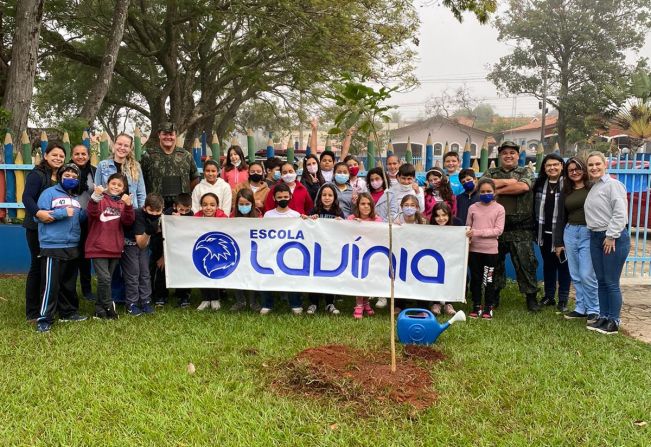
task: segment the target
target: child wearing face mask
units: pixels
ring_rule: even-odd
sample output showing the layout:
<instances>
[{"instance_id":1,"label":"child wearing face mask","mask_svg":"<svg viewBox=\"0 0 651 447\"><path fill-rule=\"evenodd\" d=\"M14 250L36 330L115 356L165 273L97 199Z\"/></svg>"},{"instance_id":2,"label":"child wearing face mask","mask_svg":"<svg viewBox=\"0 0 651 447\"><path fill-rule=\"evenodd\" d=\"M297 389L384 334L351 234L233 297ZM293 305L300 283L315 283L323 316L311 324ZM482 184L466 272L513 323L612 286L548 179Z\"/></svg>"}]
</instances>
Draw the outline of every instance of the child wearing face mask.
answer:
<instances>
[{"instance_id":1,"label":"child wearing face mask","mask_svg":"<svg viewBox=\"0 0 651 447\"><path fill-rule=\"evenodd\" d=\"M471 205L479 201L479 193L476 187L477 181L475 173L473 169L468 168L466 169L462 169L459 173L459 178L461 186L464 191L456 196L456 204L457 208L456 215L462 222L466 222L469 208Z\"/></svg>"},{"instance_id":2,"label":"child wearing face mask","mask_svg":"<svg viewBox=\"0 0 651 447\"><path fill-rule=\"evenodd\" d=\"M427 187L425 188L424 195L425 206L423 214L429 220L431 217L433 207L438 203L445 202L452 211L452 215L456 215L456 198L452 191L449 181L442 169L436 167L428 171L426 175Z\"/></svg>"},{"instance_id":3,"label":"child wearing face mask","mask_svg":"<svg viewBox=\"0 0 651 447\"><path fill-rule=\"evenodd\" d=\"M235 198L235 208L231 217L242 218L261 218L262 214L255 205L256 200L252 190L244 188L238 191ZM231 306L230 311L234 312L238 312L246 309L248 297L249 307L253 312L259 312L261 307L256 297L255 292L250 290L235 289L236 302Z\"/></svg>"},{"instance_id":4,"label":"child wearing face mask","mask_svg":"<svg viewBox=\"0 0 651 447\"><path fill-rule=\"evenodd\" d=\"M242 148L238 145L233 145L228 149L227 154L221 174L221 176L230 186L230 188L235 188L237 184L248 180L248 167ZM227 211L230 212L230 205Z\"/></svg>"},{"instance_id":5,"label":"child wearing face mask","mask_svg":"<svg viewBox=\"0 0 651 447\"><path fill-rule=\"evenodd\" d=\"M405 163L399 167L397 175L397 183L391 187L391 194L395 199L396 203L400 203L405 196L409 194L415 195L418 201L420 210L424 210L425 205L424 202L424 193L415 180L416 176L415 167L411 164ZM397 216L391 216L392 220Z\"/></svg>"},{"instance_id":6,"label":"child wearing face mask","mask_svg":"<svg viewBox=\"0 0 651 447\"><path fill-rule=\"evenodd\" d=\"M470 285L473 307L468 317L489 320L493 318L493 308L496 294L493 277L496 266L499 261L498 248L498 238L504 230L505 216L505 208L495 201L495 184L493 180L488 178L483 178L478 182L479 203L472 204L469 209L466 224L469 228L466 235L471 238L469 254L469 266L471 273L471 280ZM484 290L484 303L482 309L482 285Z\"/></svg>"},{"instance_id":7,"label":"child wearing face mask","mask_svg":"<svg viewBox=\"0 0 651 447\"><path fill-rule=\"evenodd\" d=\"M264 214L264 218L287 218L298 217L302 214L290 208L292 193L288 184L283 182L278 184L273 188L273 192L269 196L275 201L275 207L269 210ZM303 311L300 294L296 292L286 292L291 310L294 315L300 315ZM271 292L265 291L262 294L263 306L259 314L266 315L273 311L274 303L274 299ZM304 190L306 195L308 193Z\"/></svg>"},{"instance_id":8,"label":"child wearing face mask","mask_svg":"<svg viewBox=\"0 0 651 447\"><path fill-rule=\"evenodd\" d=\"M83 321L87 318L78 314L79 304L76 292L77 263L80 234L80 221L86 218L86 212L81 207L77 199L80 169L73 163L60 167L57 174L58 184L44 190L38 199L38 212L45 211L52 220L47 221L32 217L38 224L38 234L40 249L42 283L40 292L39 315L37 319L37 332L48 332L54 322L55 312L59 313L60 321Z\"/></svg>"},{"instance_id":9,"label":"child wearing face mask","mask_svg":"<svg viewBox=\"0 0 651 447\"><path fill-rule=\"evenodd\" d=\"M197 185L192 192L192 212L197 213L201 208L200 200L203 195L209 192L215 194L218 198L221 210L225 213L230 214L231 210L232 196L231 186L219 176L219 166L217 162L213 160L205 160L203 168L203 179Z\"/></svg>"},{"instance_id":10,"label":"child wearing face mask","mask_svg":"<svg viewBox=\"0 0 651 447\"><path fill-rule=\"evenodd\" d=\"M357 158L353 155L349 155L344 158L344 163L346 163L348 167L350 175L349 183L353 189L354 203L356 200L356 195L361 192L368 192L368 190L365 178L361 177L357 177L360 171L359 162Z\"/></svg>"},{"instance_id":11,"label":"child wearing face mask","mask_svg":"<svg viewBox=\"0 0 651 447\"><path fill-rule=\"evenodd\" d=\"M358 195L353 214L348 216L347 220L353 220L359 222L382 222L382 218L376 215L375 210L375 204L372 197L369 193L363 192ZM356 303L353 315L355 319L362 319L364 315L370 316L374 316L374 311L370 304L368 297L358 297L356 299Z\"/></svg>"},{"instance_id":12,"label":"child wearing face mask","mask_svg":"<svg viewBox=\"0 0 651 447\"><path fill-rule=\"evenodd\" d=\"M201 198L201 209L193 215L194 217L201 218L229 218L219 207L219 198L213 193L205 193ZM210 308L215 311L219 310L221 308L220 295L220 290L215 288L205 288L200 290L202 296L202 300L200 304L197 308L198 311L202 311Z\"/></svg>"},{"instance_id":13,"label":"child wearing face mask","mask_svg":"<svg viewBox=\"0 0 651 447\"><path fill-rule=\"evenodd\" d=\"M332 182L334 178L334 173L335 155L333 151L326 150L321 153L320 158L320 169L325 182Z\"/></svg>"},{"instance_id":14,"label":"child wearing face mask","mask_svg":"<svg viewBox=\"0 0 651 447\"><path fill-rule=\"evenodd\" d=\"M353 189L349 182L350 176L348 167L345 162L340 162L334 165L334 182L337 189L339 206L347 219L353 212Z\"/></svg>"},{"instance_id":15,"label":"child wearing face mask","mask_svg":"<svg viewBox=\"0 0 651 447\"><path fill-rule=\"evenodd\" d=\"M430 225L449 226L462 226L463 223L453 216L452 212L448 205L444 201L436 204L432 210ZM456 314L456 312L451 303L447 303L440 301L434 301L431 307L431 311L436 315L440 315L442 307L445 313L450 316Z\"/></svg>"},{"instance_id":16,"label":"child wearing face mask","mask_svg":"<svg viewBox=\"0 0 651 447\"><path fill-rule=\"evenodd\" d=\"M274 185L280 180L281 176L280 169L283 163L278 157L273 157L264 161L264 167L267 174L264 180L266 184L270 187Z\"/></svg>"},{"instance_id":17,"label":"child wearing face mask","mask_svg":"<svg viewBox=\"0 0 651 447\"><path fill-rule=\"evenodd\" d=\"M124 227L132 225L135 219L132 203L128 191L127 180L124 175L116 173L109 176L106 189L100 185L95 186L94 191L90 198L87 209L89 226L89 231L85 249L86 258L92 259L97 278L97 294L94 317L98 319L111 319L117 316L114 303L111 298L111 278L120 261L124 248Z\"/></svg>"},{"instance_id":18,"label":"child wearing face mask","mask_svg":"<svg viewBox=\"0 0 651 447\"><path fill-rule=\"evenodd\" d=\"M417 197L412 194L408 194L403 197L400 203L400 211L394 221L394 223L399 225L406 224L427 224L427 221L420 211L420 206ZM403 308L416 307L411 301L404 299L396 299L395 301L394 314L399 314ZM386 303L382 302L383 305L377 307L385 307Z\"/></svg>"},{"instance_id":19,"label":"child wearing face mask","mask_svg":"<svg viewBox=\"0 0 651 447\"><path fill-rule=\"evenodd\" d=\"M277 203L274 196L277 187L282 184L288 187L291 194L288 203L290 209L298 213L297 217L306 213L314 207L313 202L306 188L301 183L296 181L297 175L293 164L289 163L284 163L281 168L281 180L278 184L274 185L265 200L265 211L270 211L277 208Z\"/></svg>"},{"instance_id":20,"label":"child wearing face mask","mask_svg":"<svg viewBox=\"0 0 651 447\"><path fill-rule=\"evenodd\" d=\"M232 214L236 211L237 205L236 197L239 191L245 189L252 191L254 198L254 207L260 210L264 209L264 204L270 189L267 183L264 179L264 172L263 163L254 160L249 166L249 176L248 180L237 185L237 186L232 192L232 197L233 195L231 214Z\"/></svg>"},{"instance_id":21,"label":"child wearing face mask","mask_svg":"<svg viewBox=\"0 0 651 447\"><path fill-rule=\"evenodd\" d=\"M303 161L303 172L301 176L301 183L308 191L313 201L315 200L317 193L322 185L326 183L320 170L318 158L313 153L305 157Z\"/></svg>"}]
</instances>

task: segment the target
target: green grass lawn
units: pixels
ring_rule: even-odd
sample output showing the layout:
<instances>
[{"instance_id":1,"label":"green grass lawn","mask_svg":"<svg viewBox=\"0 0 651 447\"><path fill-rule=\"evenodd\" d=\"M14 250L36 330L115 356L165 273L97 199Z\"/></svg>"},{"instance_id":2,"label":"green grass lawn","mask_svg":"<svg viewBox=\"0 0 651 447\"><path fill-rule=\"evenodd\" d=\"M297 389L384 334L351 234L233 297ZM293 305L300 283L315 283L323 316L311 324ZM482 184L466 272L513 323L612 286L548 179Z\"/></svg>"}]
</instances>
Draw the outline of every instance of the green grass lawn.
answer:
<instances>
[{"instance_id":1,"label":"green grass lawn","mask_svg":"<svg viewBox=\"0 0 651 447\"><path fill-rule=\"evenodd\" d=\"M325 344L340 343L363 349L389 349L389 319L386 311L357 323L350 314L351 304L344 305L345 315L330 317L324 315L293 317L283 310L263 318L251 313L205 312L168 308L151 316L122 317L116 322L57 323L50 334L38 334L24 321L23 278L0 278L0 445L100 446L155 445L193 446L204 445L268 446L273 445L415 445L492 446L496 445L651 446L651 427L637 427L634 422L640 420L651 423L651 347L621 335L610 337L587 331L580 321L566 321L549 310L536 315L528 314L515 289L511 287L493 321L470 321L455 325L440 337L436 346L449 357L440 363L427 365L440 398L434 406L416 415L402 407L382 408L366 418L360 418L352 408L330 401L276 393L270 384L276 366L306 348ZM189 361L197 367L193 376L186 371ZM91 313L91 305L84 301L81 311Z\"/></svg>"}]
</instances>

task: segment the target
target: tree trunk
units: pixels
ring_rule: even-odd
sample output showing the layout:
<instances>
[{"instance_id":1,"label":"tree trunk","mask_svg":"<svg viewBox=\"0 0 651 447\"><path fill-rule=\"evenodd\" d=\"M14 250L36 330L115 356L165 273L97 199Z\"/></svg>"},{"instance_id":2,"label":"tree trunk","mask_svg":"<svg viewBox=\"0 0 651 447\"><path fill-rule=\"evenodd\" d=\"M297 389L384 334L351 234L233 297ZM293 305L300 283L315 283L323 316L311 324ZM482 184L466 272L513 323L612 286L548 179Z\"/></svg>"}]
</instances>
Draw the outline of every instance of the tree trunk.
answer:
<instances>
[{"instance_id":1,"label":"tree trunk","mask_svg":"<svg viewBox=\"0 0 651 447\"><path fill-rule=\"evenodd\" d=\"M44 0L22 0L17 3L16 16L16 23L12 46L12 56L7 79L7 84L2 106L12 113L8 128L17 133L27 128L28 115L32 98L33 86L37 65L37 55L40 29L43 13Z\"/></svg>"},{"instance_id":2,"label":"tree trunk","mask_svg":"<svg viewBox=\"0 0 651 447\"><path fill-rule=\"evenodd\" d=\"M126 19L128 14L129 0L117 0L115 7L112 24L112 33L107 43L101 66L98 73L97 78L80 113L80 117L86 120L90 126L95 119L106 95L109 89L112 77L124 31Z\"/></svg>"}]
</instances>

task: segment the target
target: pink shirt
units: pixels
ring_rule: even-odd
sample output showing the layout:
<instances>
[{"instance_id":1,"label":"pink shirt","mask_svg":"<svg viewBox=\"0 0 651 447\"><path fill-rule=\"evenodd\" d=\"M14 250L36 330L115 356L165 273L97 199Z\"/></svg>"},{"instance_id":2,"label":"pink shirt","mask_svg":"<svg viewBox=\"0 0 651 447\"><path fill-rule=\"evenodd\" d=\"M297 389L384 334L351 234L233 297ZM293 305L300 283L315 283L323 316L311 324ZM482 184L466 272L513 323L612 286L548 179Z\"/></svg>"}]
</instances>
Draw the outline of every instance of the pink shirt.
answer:
<instances>
[{"instance_id":1,"label":"pink shirt","mask_svg":"<svg viewBox=\"0 0 651 447\"><path fill-rule=\"evenodd\" d=\"M230 186L233 190L239 183L248 181L248 176L249 174L247 169L239 170L238 168L234 168L228 171L224 168L222 168L221 175L222 179L226 181Z\"/></svg>"},{"instance_id":2,"label":"pink shirt","mask_svg":"<svg viewBox=\"0 0 651 447\"><path fill-rule=\"evenodd\" d=\"M470 252L474 252L490 254L498 254L498 238L502 233L504 229L505 217L505 212L504 207L495 201L493 201L487 205L480 202L472 204L469 208L466 224L473 230L473 234L470 244Z\"/></svg>"}]
</instances>

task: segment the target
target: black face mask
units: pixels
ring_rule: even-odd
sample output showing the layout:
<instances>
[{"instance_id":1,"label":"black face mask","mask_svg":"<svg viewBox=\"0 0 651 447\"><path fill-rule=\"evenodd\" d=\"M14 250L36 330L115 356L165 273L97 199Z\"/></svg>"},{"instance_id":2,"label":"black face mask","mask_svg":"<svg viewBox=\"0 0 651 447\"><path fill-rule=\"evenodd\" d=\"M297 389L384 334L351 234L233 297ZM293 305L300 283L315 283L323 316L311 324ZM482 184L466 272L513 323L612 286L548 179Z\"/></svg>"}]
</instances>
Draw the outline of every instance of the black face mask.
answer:
<instances>
[{"instance_id":1,"label":"black face mask","mask_svg":"<svg viewBox=\"0 0 651 447\"><path fill-rule=\"evenodd\" d=\"M155 222L159 220L160 219L160 215L154 215L150 214L145 211L145 213L144 213L147 220L151 222Z\"/></svg>"},{"instance_id":2,"label":"black face mask","mask_svg":"<svg viewBox=\"0 0 651 447\"><path fill-rule=\"evenodd\" d=\"M277 200L276 202L279 207L284 208L288 206L289 200L287 199L283 199L281 200Z\"/></svg>"},{"instance_id":3,"label":"black face mask","mask_svg":"<svg viewBox=\"0 0 651 447\"><path fill-rule=\"evenodd\" d=\"M249 175L249 179L254 183L259 183L263 178L262 174L254 173Z\"/></svg>"}]
</instances>

